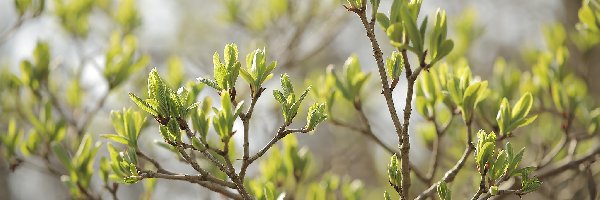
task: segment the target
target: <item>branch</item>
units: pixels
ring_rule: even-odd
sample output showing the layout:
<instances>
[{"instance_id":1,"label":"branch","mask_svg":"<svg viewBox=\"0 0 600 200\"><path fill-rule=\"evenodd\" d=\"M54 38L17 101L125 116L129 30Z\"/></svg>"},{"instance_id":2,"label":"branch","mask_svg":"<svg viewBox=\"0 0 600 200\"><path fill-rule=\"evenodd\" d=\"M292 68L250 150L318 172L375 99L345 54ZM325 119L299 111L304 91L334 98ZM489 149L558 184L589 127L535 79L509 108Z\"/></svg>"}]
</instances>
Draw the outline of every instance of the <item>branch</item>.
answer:
<instances>
[{"instance_id":1,"label":"branch","mask_svg":"<svg viewBox=\"0 0 600 200\"><path fill-rule=\"evenodd\" d=\"M221 194L232 199L240 200L244 199L241 195L233 193L224 187L208 181L201 175L174 174L173 175L160 173L151 171L141 171L140 175L142 179L147 178L158 178L172 180L176 180L185 181L198 184L210 190Z\"/></svg>"},{"instance_id":2,"label":"branch","mask_svg":"<svg viewBox=\"0 0 600 200\"><path fill-rule=\"evenodd\" d=\"M363 110L361 106L355 106L358 113L366 127L366 128L359 127L352 124L343 122L332 117L328 120L334 125L349 129L349 130L356 131L366 136L389 153L392 154L400 155L400 153L387 145L379 138L375 135L371 127L370 123ZM409 162L410 167L419 181L426 183L428 182L427 176L419 170L414 164Z\"/></svg>"},{"instance_id":3,"label":"branch","mask_svg":"<svg viewBox=\"0 0 600 200\"><path fill-rule=\"evenodd\" d=\"M286 125L282 125L278 130L278 131L274 137L258 152L252 156L247 159L247 161L242 163L242 168L241 166L240 174L245 174L248 167L251 164L256 160L262 156L275 144L289 134L294 133L307 133L308 131L309 130L303 128L299 129L286 129Z\"/></svg>"},{"instance_id":4,"label":"branch","mask_svg":"<svg viewBox=\"0 0 600 200\"><path fill-rule=\"evenodd\" d=\"M479 199L479 198L482 194L487 193L487 191L485 181L485 176L487 171L488 170L484 169L484 173L482 175L481 173L481 178L479 188L478 190L471 199L471 200L475 200Z\"/></svg>"},{"instance_id":5,"label":"branch","mask_svg":"<svg viewBox=\"0 0 600 200\"><path fill-rule=\"evenodd\" d=\"M158 173L173 175L176 173L174 173L164 169L157 161L149 157L142 152L141 151L137 151L136 154L141 158L149 162L156 168Z\"/></svg>"},{"instance_id":6,"label":"branch","mask_svg":"<svg viewBox=\"0 0 600 200\"><path fill-rule=\"evenodd\" d=\"M373 55L376 61L380 78L382 82L383 92L389 112L391 116L399 142L402 146L400 154L402 165L402 190L401 199L407 199L409 195L410 179L409 155L408 154L410 147L408 140L408 132L404 131L395 108L390 87L388 81L385 66L383 59L383 54L376 39L374 31L374 23L370 23L367 19L366 14L366 1L363 1L363 4L361 8L346 8L350 11L356 13L359 17L366 31L366 34L370 41L373 51ZM408 109L408 112L405 108L405 125L408 126L406 116L410 117L410 101L412 101L412 92L409 92L410 97L407 96L407 101L409 104L405 105ZM406 73L410 73L410 67L406 66ZM409 85L409 91L412 91L412 87ZM405 59L405 63L408 63L408 59ZM404 130L407 130L407 127L404 127Z\"/></svg>"},{"instance_id":7,"label":"branch","mask_svg":"<svg viewBox=\"0 0 600 200\"><path fill-rule=\"evenodd\" d=\"M539 167L543 167L549 164L558 154L566 145L568 141L567 137L569 136L565 135L564 135L556 146L549 152L543 158L540 162Z\"/></svg>"},{"instance_id":8,"label":"branch","mask_svg":"<svg viewBox=\"0 0 600 200\"><path fill-rule=\"evenodd\" d=\"M582 157L577 159L571 159L567 158L554 166L554 167L547 169L541 169L537 171L536 176L540 179L544 179L561 173L569 169L576 167L585 162L593 162L597 160L598 159L598 155L600 155L600 146L598 146L593 150L592 150L586 154Z\"/></svg>"},{"instance_id":9,"label":"branch","mask_svg":"<svg viewBox=\"0 0 600 200\"><path fill-rule=\"evenodd\" d=\"M519 197L524 194L523 193L521 190L498 190L498 192L495 196L507 195L512 194L518 195ZM478 199L486 200L484 199L489 199L492 195L490 193L486 193Z\"/></svg>"},{"instance_id":10,"label":"branch","mask_svg":"<svg viewBox=\"0 0 600 200\"><path fill-rule=\"evenodd\" d=\"M436 132L436 137L433 142L432 152L431 159L426 179L427 178L426 184L427 182L430 186L432 183L432 181L435 176L436 171L439 166L440 146L440 142L441 138L447 131L452 124L452 123L454 119L454 115L452 115L449 121L444 128L440 128L435 119L431 119L434 124Z\"/></svg>"},{"instance_id":11,"label":"branch","mask_svg":"<svg viewBox=\"0 0 600 200\"><path fill-rule=\"evenodd\" d=\"M265 88L259 88L257 93L256 95L252 95L252 98L249 110L244 114L243 112L240 116L241 119L243 123L244 129L244 141L243 148L244 152L243 159L243 163L247 163L249 158L249 141L250 119L251 119L254 109L254 108L258 99L261 95ZM246 171L245 170L241 171L239 175L242 179L246 176Z\"/></svg>"},{"instance_id":12,"label":"branch","mask_svg":"<svg viewBox=\"0 0 600 200\"><path fill-rule=\"evenodd\" d=\"M110 88L104 95L100 97L100 100L98 100L95 106L90 111L86 113L86 115L82 117L82 123L81 125L77 127L77 135L82 136L85 131L93 119L100 110L104 105L110 93Z\"/></svg>"},{"instance_id":13,"label":"branch","mask_svg":"<svg viewBox=\"0 0 600 200\"><path fill-rule=\"evenodd\" d=\"M20 27L24 24L23 23L27 20L27 18L23 16L19 16L17 19L17 21L10 27L1 34L0 35L0 45L1 45L8 40L11 35Z\"/></svg>"},{"instance_id":14,"label":"branch","mask_svg":"<svg viewBox=\"0 0 600 200\"><path fill-rule=\"evenodd\" d=\"M453 181L460 170L462 169L470 155L473 151L475 148L473 144L471 143L467 143L466 146L465 151L464 151L462 156L461 157L454 166L454 167L447 171L442 179L436 183L437 184L432 185L415 198L415 200L421 200L426 198L435 194L437 187L439 183L444 182L449 183ZM471 135L471 126L469 123L467 126L467 135Z\"/></svg>"}]
</instances>

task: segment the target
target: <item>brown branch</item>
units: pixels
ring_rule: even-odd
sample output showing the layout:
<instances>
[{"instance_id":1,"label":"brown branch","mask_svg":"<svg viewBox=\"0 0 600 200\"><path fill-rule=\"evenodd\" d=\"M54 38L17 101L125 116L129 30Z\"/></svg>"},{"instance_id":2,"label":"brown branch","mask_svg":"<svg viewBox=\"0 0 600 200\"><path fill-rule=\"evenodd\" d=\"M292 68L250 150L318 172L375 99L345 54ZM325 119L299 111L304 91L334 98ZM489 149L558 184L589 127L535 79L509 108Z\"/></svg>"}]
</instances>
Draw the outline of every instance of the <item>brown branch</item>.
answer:
<instances>
[{"instance_id":1,"label":"brown branch","mask_svg":"<svg viewBox=\"0 0 600 200\"><path fill-rule=\"evenodd\" d=\"M0 45L1 45L8 40L11 35L21 27L28 18L24 16L19 16L14 24L11 26L1 34L0 35Z\"/></svg>"},{"instance_id":2,"label":"brown branch","mask_svg":"<svg viewBox=\"0 0 600 200\"><path fill-rule=\"evenodd\" d=\"M378 145L391 154L401 155L400 153L387 145L380 139L374 134L373 130L369 121L361 105L360 101L354 105L355 109L359 114L359 116L365 127L366 128L359 127L352 124L342 122L332 117L328 120L333 124L338 126L350 129L350 130L359 132L366 136L373 141ZM418 179L423 182L428 183L427 178L413 163L409 162L410 167L413 172Z\"/></svg>"},{"instance_id":3,"label":"brown branch","mask_svg":"<svg viewBox=\"0 0 600 200\"><path fill-rule=\"evenodd\" d=\"M117 183L112 183L112 187L107 185L104 186L106 190L110 193L113 199L114 200L118 200L117 192L119 187L119 184Z\"/></svg>"},{"instance_id":4,"label":"brown branch","mask_svg":"<svg viewBox=\"0 0 600 200\"><path fill-rule=\"evenodd\" d=\"M479 188L472 198L471 199L471 200L475 200L479 199L479 198L482 194L487 193L487 191L485 181L485 176L487 171L488 170L484 169L484 173L482 175L481 173L481 178Z\"/></svg>"},{"instance_id":5,"label":"brown branch","mask_svg":"<svg viewBox=\"0 0 600 200\"><path fill-rule=\"evenodd\" d=\"M427 189L420 194L414 199L417 200L421 200L426 198L435 194L437 187L439 183L444 182L448 183L452 182L463 167L468 159L470 154L472 153L475 148L473 144L471 143L467 143L465 149L462 156L461 157L454 166L454 167L447 171L444 175L442 179L435 184L432 185ZM471 135L472 129L471 125L467 123L467 135Z\"/></svg>"},{"instance_id":6,"label":"brown branch","mask_svg":"<svg viewBox=\"0 0 600 200\"><path fill-rule=\"evenodd\" d=\"M447 131L452 124L452 123L454 119L454 115L453 114L449 121L444 128L440 128L436 121L433 118L432 121L434 124L436 132L436 137L433 142L431 159L428 172L426 177L427 181L425 182L431 185L432 181L435 176L436 171L439 166L440 146L440 142L441 138Z\"/></svg>"},{"instance_id":7,"label":"brown branch","mask_svg":"<svg viewBox=\"0 0 600 200\"><path fill-rule=\"evenodd\" d=\"M84 187L82 186L80 182L77 182L76 185L78 189L85 197L85 199L92 200L97 200L101 199L98 195L94 194L89 191Z\"/></svg>"},{"instance_id":8,"label":"brown branch","mask_svg":"<svg viewBox=\"0 0 600 200\"><path fill-rule=\"evenodd\" d=\"M235 173L235 169L230 158L229 157L229 144L231 137L227 137L225 141L223 141L223 155L221 155L225 161L225 166L227 170L223 170L235 184L236 189L238 190L240 195L245 199L251 199L250 195L246 190L244 186L243 178L239 176Z\"/></svg>"},{"instance_id":9,"label":"brown branch","mask_svg":"<svg viewBox=\"0 0 600 200\"><path fill-rule=\"evenodd\" d=\"M142 152L141 151L137 151L136 154L141 158L149 162L156 168L158 173L173 175L176 173L174 173L164 169L157 161L149 157Z\"/></svg>"},{"instance_id":10,"label":"brown branch","mask_svg":"<svg viewBox=\"0 0 600 200\"><path fill-rule=\"evenodd\" d=\"M404 127L402 126L394 105L391 89L388 82L388 78L386 74L385 65L383 59L383 54L376 39L374 29L374 23L370 23L367 19L366 14L366 1L363 1L363 4L361 8L346 8L350 11L356 13L359 17L366 31L366 34L370 41L373 51L373 55L376 61L380 78L382 82L383 92L389 112L391 116L399 142L401 145L400 153L402 170L402 186L401 199L408 199L410 185L411 183L410 176L409 155L410 145L408 141L408 123L410 116L410 109L412 98L412 86L409 82L407 101L407 105L405 105L405 120ZM405 73L410 74L410 68L407 64ZM408 63L408 59L405 59L405 63Z\"/></svg>"},{"instance_id":11,"label":"brown branch","mask_svg":"<svg viewBox=\"0 0 600 200\"><path fill-rule=\"evenodd\" d=\"M494 196L499 196L513 194L518 195L519 197L524 194L523 193L521 190L498 190L497 194ZM481 200L489 199L492 195L489 193L485 193L484 195L477 199L483 199Z\"/></svg>"},{"instance_id":12,"label":"brown branch","mask_svg":"<svg viewBox=\"0 0 600 200\"><path fill-rule=\"evenodd\" d=\"M156 178L172 180L176 180L185 181L198 184L212 191L216 192L225 196L229 198L238 200L245 199L241 195L233 193L225 187L219 185L212 182L208 181L201 175L174 174L173 175L160 173L151 171L141 171L140 175L142 179L147 178Z\"/></svg>"},{"instance_id":13,"label":"brown branch","mask_svg":"<svg viewBox=\"0 0 600 200\"><path fill-rule=\"evenodd\" d=\"M241 166L240 174L244 174L245 176L245 173L249 165L262 156L275 144L289 134L294 133L307 133L308 131L309 130L303 128L299 129L286 129L286 125L282 125L278 130L275 136L260 150L255 154L247 159L247 161L242 163L242 168Z\"/></svg>"},{"instance_id":14,"label":"brown branch","mask_svg":"<svg viewBox=\"0 0 600 200\"><path fill-rule=\"evenodd\" d=\"M254 95L254 91L252 91L252 98L249 110L245 113L241 113L240 117L243 123L244 131L244 139L243 148L244 152L243 159L243 165L248 162L249 156L249 141L250 119L251 119L254 109L254 108L258 99L261 95L265 88L258 88L256 95ZM239 174L239 175L242 179L244 178L246 174L246 170L241 170Z\"/></svg>"},{"instance_id":15,"label":"brown branch","mask_svg":"<svg viewBox=\"0 0 600 200\"><path fill-rule=\"evenodd\" d=\"M545 168L538 170L535 174L539 179L543 179L551 177L561 173L567 170L578 166L583 163L588 162L593 162L597 160L598 159L598 155L600 155L600 146L598 146L593 150L592 150L583 156L579 158L570 160L572 159L567 158L564 160L558 163L554 166L551 168Z\"/></svg>"},{"instance_id":16,"label":"brown branch","mask_svg":"<svg viewBox=\"0 0 600 200\"><path fill-rule=\"evenodd\" d=\"M238 186L229 182L225 181L212 176L209 172L201 168L198 163L189 156L182 147L178 147L177 149L185 160L187 162L198 172L203 176L207 178L206 179L218 184L232 188L234 188ZM221 165L217 164L214 165L216 165L224 172L227 174L227 171L224 170L222 164Z\"/></svg>"}]
</instances>

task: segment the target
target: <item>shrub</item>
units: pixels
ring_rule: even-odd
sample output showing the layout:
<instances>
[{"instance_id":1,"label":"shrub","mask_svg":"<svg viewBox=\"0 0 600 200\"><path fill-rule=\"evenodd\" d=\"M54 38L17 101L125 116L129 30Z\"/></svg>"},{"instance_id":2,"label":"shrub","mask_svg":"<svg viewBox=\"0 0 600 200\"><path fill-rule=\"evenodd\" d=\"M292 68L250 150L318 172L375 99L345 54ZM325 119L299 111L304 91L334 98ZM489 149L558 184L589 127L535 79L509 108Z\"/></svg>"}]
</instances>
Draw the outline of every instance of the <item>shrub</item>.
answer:
<instances>
[{"instance_id":1,"label":"shrub","mask_svg":"<svg viewBox=\"0 0 600 200\"><path fill-rule=\"evenodd\" d=\"M117 200L120 185L144 183L144 198L150 198L158 179L196 184L221 196L233 199L354 199L373 198L373 193L385 199L469 198L480 199L510 195L522 196L569 182L556 177L568 171L574 172L573 177L583 174L586 182L575 189L575 198L596 198L597 171L593 166L600 152L597 142L600 123L600 111L587 89L588 84L569 67L570 51L589 52L599 45L600 11L598 0L584 1L578 13L579 21L574 32L569 34L561 24L544 28L546 48L529 52L526 59L531 69L521 70L503 59L496 61L490 81L484 80L472 72L465 55L470 44L481 31L474 23L474 16L470 12L457 22L457 38L449 37L446 11L439 9L431 17L421 12L422 0L393 0L387 13L380 12L380 0L347 0L343 7L360 21L371 46L377 70L376 76L363 70L358 55L349 56L341 70L330 67L307 80L308 87L293 82L293 71L283 67L301 65L304 57L292 54L305 29L298 28L289 44L290 49L284 62L271 61L266 48L253 50L241 61L237 44L225 44L223 54L213 53L213 77L202 76L194 80L185 80L181 59L174 57L169 60L167 69L151 68L147 77L138 82L137 77L151 61L149 55L141 53L135 33L142 21L134 1L58 1L54 2L54 13L63 29L76 41L90 37L89 17L95 12L105 12L119 29L110 35L102 64L81 55L74 77L65 81L53 71L58 58L52 54L51 43L41 41L37 43L32 58L21 61L19 75L4 69L0 74L0 95L20 98L2 101L2 132L0 141L3 157L13 171L31 165L63 181L72 199L103 199L108 195ZM309 149L299 145L296 135L308 134L310 138L323 127L323 122L366 136L391 156L385 172L387 179L379 186L367 187L359 180L330 173L316 173L318 165ZM223 3L227 9L225 18L250 32L263 33L274 21L293 19L295 1L261 1L264 5L227 0ZM250 138L256 137L256 112L265 112L255 106L268 98L278 107L278 125L263 148L251 152ZM389 147L376 131L367 111L366 95L381 94L392 125L397 147ZM129 97L135 108L125 108L109 113L113 129L109 131L95 128L91 124L107 103L109 96L124 99L124 88L131 91ZM99 98L87 98L82 83L82 70L90 65L100 72L107 89ZM45 15L45 0L14 0L19 18L14 31L23 23ZM193 171L175 171L146 151L157 147L163 147L171 157L190 167ZM414 162L411 146L418 137L430 152L426 168ZM161 137L154 144L140 142L141 132ZM270 88L269 82L280 70L280 89ZM396 108L399 92L406 92L402 112ZM270 12L240 12L245 8L255 10L262 5ZM424 120L414 129L414 111ZM319 14L318 3L311 2L309 9ZM380 46L389 44L394 50L385 54ZM11 30L0 36L0 43L10 36ZM379 30L386 35L385 42L380 43ZM470 192L468 196L452 194L460 188L460 193ZM247 171L254 165L258 166L256 174ZM101 188L95 186L95 178L100 177ZM316 22L306 18L303 26ZM368 85L375 79L379 86ZM210 96L219 96L214 103ZM256 20L246 20L246 14ZM66 87L55 85L68 82ZM335 9L327 7L322 13ZM386 163L378 163L382 170Z\"/></svg>"}]
</instances>

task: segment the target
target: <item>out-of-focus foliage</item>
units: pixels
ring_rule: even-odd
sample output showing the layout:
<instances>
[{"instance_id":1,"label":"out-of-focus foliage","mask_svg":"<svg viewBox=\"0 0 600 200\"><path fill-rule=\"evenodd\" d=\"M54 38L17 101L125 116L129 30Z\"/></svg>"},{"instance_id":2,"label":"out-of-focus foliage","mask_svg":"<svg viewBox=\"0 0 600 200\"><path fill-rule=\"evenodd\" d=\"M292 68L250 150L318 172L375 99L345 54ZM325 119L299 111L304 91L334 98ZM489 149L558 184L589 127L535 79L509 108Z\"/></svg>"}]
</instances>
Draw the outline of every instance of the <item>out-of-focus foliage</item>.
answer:
<instances>
[{"instance_id":1,"label":"out-of-focus foliage","mask_svg":"<svg viewBox=\"0 0 600 200\"><path fill-rule=\"evenodd\" d=\"M545 47L525 52L523 61L500 58L493 64L489 82L470 70L469 55L470 46L483 32L474 9L468 9L457 17L448 16L442 8L433 13L421 13L422 0L397 0L387 3L376 0L342 0L347 10L359 14L371 43L376 40L374 26L380 27L388 38L379 44L391 46L393 51L384 53L373 46L379 77L371 80L371 72L361 65L357 55L350 56L339 70L329 67L306 82L308 86L299 90L291 76L296 72L287 67L311 65L311 59L328 47L338 30L316 32L313 27L339 26L345 18L334 14L341 9L340 1L259 0L255 1L228 0L221 2L226 10L221 17L258 40L248 46L261 45L278 46L279 51L264 47L248 52L244 60L239 60L241 49L234 43L225 45L223 54L213 53L213 77L187 81L187 59L176 55L169 58L163 66L149 70L151 59L137 39L143 16L135 0L14 0L14 8L18 17L17 28L27 20L48 15L54 18L77 46L89 43L97 28L90 20L97 17L109 20L112 34L97 36L107 45L99 47L100 58L86 56L83 48L77 48L79 62L72 67L58 55L50 41L38 40L32 54L19 62L18 66L0 70L0 95L12 97L1 101L0 146L2 157L14 172L24 166L35 166L63 181L72 199L103 199L108 192L116 199L119 184L144 183L143 199L151 199L157 179L186 181L233 199L362 199L376 196L391 200L401 194L406 180L412 180L411 196L428 187L417 199L437 196L441 199L464 198L465 189L477 188L476 198L512 194L523 195L567 183L553 177L572 168L577 175L586 172L586 184L567 184L577 198L594 198L597 179L592 170L600 148L596 146L600 124L600 109L588 90L589 83L573 71L573 53L589 56L600 43L600 1L584 0L577 13L578 21L574 27L552 24L542 28ZM333 125L345 126L379 143L391 157L388 164L375 164L382 175L372 177L381 183L367 187L359 180L326 172L308 148L300 146L295 134L309 133L329 126L319 125L329 119ZM365 100L377 97L383 93L393 116L403 121L395 128L410 137L419 137L432 154L432 164L405 162L402 141L414 141L398 135L400 143L390 148L377 137L387 132L375 133L364 110L372 109ZM277 119L251 119L258 101L272 96L263 94L275 74L280 74L281 88L272 89L274 106L282 110ZM143 113L127 108L110 113L113 132L92 126L95 117L109 119L104 109L114 102L108 100L123 97L121 89L132 90L129 97ZM191 167L195 172L173 172L160 160L155 160L143 152L163 146L172 157ZM249 131L257 121L280 123L269 136L271 140L256 150L253 144L258 131ZM84 73L91 69L101 73L100 84L107 88L97 100L84 82ZM152 145L141 141L140 135L146 127L159 140ZM145 88L139 88L134 82L142 71L149 72ZM426 121L414 123L410 116L413 108ZM97 133L109 142L105 150L96 138ZM274 35L289 38L287 42L269 41ZM398 92L407 92L406 101L399 101ZM402 165L409 164L411 177L402 176L408 169ZM314 48L303 46L309 40L316 44ZM157 123L146 123L147 113ZM402 111L398 102L411 104ZM259 163L257 173L252 170L252 163ZM338 119L359 121L346 124ZM219 95L213 104L212 95ZM299 49L309 49L302 55ZM5 36L0 35L1 46ZM406 90L393 89L407 86Z\"/></svg>"}]
</instances>

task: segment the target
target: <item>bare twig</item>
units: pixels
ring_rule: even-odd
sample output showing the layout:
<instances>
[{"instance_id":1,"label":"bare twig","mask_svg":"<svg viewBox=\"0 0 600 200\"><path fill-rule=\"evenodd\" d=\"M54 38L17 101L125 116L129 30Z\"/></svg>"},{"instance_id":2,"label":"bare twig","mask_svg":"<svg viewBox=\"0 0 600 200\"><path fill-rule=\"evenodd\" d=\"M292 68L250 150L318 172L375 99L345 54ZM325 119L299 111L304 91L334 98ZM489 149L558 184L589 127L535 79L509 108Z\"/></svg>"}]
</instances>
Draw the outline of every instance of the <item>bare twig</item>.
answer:
<instances>
[{"instance_id":1,"label":"bare twig","mask_svg":"<svg viewBox=\"0 0 600 200\"><path fill-rule=\"evenodd\" d=\"M254 108L258 99L261 95L265 88L258 88L258 90L255 95L253 90L252 93L252 98L249 110L245 113L241 113L240 117L243 123L244 129L244 141L243 148L244 152L243 159L243 166L246 166L250 164L246 164L244 163L248 163L249 157L249 141L250 119L251 119L254 109ZM245 177L246 173L246 168L241 168L245 170L240 171L239 175L242 179Z\"/></svg>"},{"instance_id":2,"label":"bare twig","mask_svg":"<svg viewBox=\"0 0 600 200\"><path fill-rule=\"evenodd\" d=\"M1 34L0 35L0 45L1 45L8 40L11 35L21 27L28 18L27 18L24 16L19 16L14 24L11 26Z\"/></svg>"},{"instance_id":3,"label":"bare twig","mask_svg":"<svg viewBox=\"0 0 600 200\"><path fill-rule=\"evenodd\" d=\"M196 183L212 191L216 192L225 196L229 198L239 200L244 199L240 194L236 194L224 187L214 183L215 182L206 181L204 177L201 175L173 174L175 175L165 174L159 173L151 171L141 171L140 176L143 178L158 178L172 180L176 180L185 181L189 182Z\"/></svg>"},{"instance_id":4,"label":"bare twig","mask_svg":"<svg viewBox=\"0 0 600 200\"><path fill-rule=\"evenodd\" d=\"M82 124L77 127L77 135L81 136L82 135L83 135L85 131L90 124L93 120L96 115L105 104L107 99L108 99L110 93L110 89L100 97L100 98L96 103L94 107L88 112L87 112L85 116L83 116L81 123Z\"/></svg>"},{"instance_id":5,"label":"bare twig","mask_svg":"<svg viewBox=\"0 0 600 200\"><path fill-rule=\"evenodd\" d=\"M535 174L539 179L543 179L551 177L561 173L567 170L578 166L583 163L588 162L593 162L597 160L598 159L598 155L600 155L600 146L598 146L586 154L579 158L570 160L572 159L567 158L564 160L551 167L539 169Z\"/></svg>"},{"instance_id":6,"label":"bare twig","mask_svg":"<svg viewBox=\"0 0 600 200\"><path fill-rule=\"evenodd\" d=\"M365 127L366 128L358 127L352 124L343 122L332 117L328 120L333 124L342 127L350 129L350 130L359 132L366 136L389 153L392 154L400 155L399 151L398 151L391 147L387 145L379 138L375 135L368 119L365 114L360 102L354 105L356 110L359 114L359 116ZM419 180L426 183L428 179L412 162L408 162L412 171Z\"/></svg>"},{"instance_id":7,"label":"bare twig","mask_svg":"<svg viewBox=\"0 0 600 200\"><path fill-rule=\"evenodd\" d=\"M156 168L158 173L173 175L176 173L174 173L164 169L157 161L149 157L142 152L141 151L137 151L136 154L141 158L149 162Z\"/></svg>"},{"instance_id":8,"label":"bare twig","mask_svg":"<svg viewBox=\"0 0 600 200\"><path fill-rule=\"evenodd\" d=\"M540 162L539 167L543 167L549 164L558 154L567 144L567 137L568 136L564 135L556 146L549 152L544 156Z\"/></svg>"},{"instance_id":9,"label":"bare twig","mask_svg":"<svg viewBox=\"0 0 600 200\"><path fill-rule=\"evenodd\" d=\"M438 183L432 185L415 198L415 200L421 200L426 198L434 194L439 183L444 182L448 183L453 181L460 170L462 169L470 155L473 151L475 148L473 144L471 143L467 143L465 149L462 156L461 157L454 166L454 167L447 171L441 180L437 182ZM467 124L467 135L471 135L472 129L470 124Z\"/></svg>"}]
</instances>

